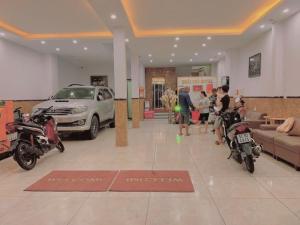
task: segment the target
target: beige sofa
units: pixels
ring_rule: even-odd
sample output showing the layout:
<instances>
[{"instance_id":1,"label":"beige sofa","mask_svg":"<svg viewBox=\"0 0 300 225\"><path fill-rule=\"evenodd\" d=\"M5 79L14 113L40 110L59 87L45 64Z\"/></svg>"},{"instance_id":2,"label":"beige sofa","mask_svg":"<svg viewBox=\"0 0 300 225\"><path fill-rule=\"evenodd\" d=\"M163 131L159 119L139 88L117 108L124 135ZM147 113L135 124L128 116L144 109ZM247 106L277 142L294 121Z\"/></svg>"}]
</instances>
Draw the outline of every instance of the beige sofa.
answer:
<instances>
[{"instance_id":1,"label":"beige sofa","mask_svg":"<svg viewBox=\"0 0 300 225\"><path fill-rule=\"evenodd\" d=\"M300 168L300 136L290 136L285 133L280 133L276 131L276 126L267 126L263 125L259 127L262 129L255 129L251 132L253 132L253 137L256 141L258 143L263 145L263 150L272 154L275 158L279 158L292 164L298 171Z\"/></svg>"}]
</instances>

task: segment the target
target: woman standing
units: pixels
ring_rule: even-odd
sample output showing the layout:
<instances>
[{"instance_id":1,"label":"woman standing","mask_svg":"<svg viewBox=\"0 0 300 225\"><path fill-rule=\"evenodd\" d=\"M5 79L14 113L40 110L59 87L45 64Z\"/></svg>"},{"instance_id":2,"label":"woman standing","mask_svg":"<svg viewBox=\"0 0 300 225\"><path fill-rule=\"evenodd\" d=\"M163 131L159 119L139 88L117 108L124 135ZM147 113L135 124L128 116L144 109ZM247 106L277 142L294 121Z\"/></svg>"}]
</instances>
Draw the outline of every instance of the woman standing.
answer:
<instances>
[{"instance_id":1,"label":"woman standing","mask_svg":"<svg viewBox=\"0 0 300 225\"><path fill-rule=\"evenodd\" d=\"M208 129L208 124L209 112L210 102L205 91L201 91L201 97L199 105L199 109L201 113L200 114L200 118L201 122L205 124L205 133L207 133Z\"/></svg>"}]
</instances>

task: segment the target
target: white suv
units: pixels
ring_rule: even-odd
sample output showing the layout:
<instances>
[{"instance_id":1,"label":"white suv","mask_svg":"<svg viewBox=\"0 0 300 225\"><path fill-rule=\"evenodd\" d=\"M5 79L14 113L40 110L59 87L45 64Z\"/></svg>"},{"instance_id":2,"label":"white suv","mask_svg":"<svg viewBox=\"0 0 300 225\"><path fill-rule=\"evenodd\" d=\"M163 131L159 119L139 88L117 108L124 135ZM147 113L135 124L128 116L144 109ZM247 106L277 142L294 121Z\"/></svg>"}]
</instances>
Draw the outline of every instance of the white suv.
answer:
<instances>
[{"instance_id":1,"label":"white suv","mask_svg":"<svg viewBox=\"0 0 300 225\"><path fill-rule=\"evenodd\" d=\"M57 128L60 133L73 132L85 132L89 139L95 139L98 133L99 127L109 123L110 127L115 127L114 114L114 94L111 88L99 86L85 86L75 84L77 85L71 85L61 90L49 100L37 105L33 108L33 112L39 109L53 107L48 114L54 117L57 123Z\"/></svg>"}]
</instances>

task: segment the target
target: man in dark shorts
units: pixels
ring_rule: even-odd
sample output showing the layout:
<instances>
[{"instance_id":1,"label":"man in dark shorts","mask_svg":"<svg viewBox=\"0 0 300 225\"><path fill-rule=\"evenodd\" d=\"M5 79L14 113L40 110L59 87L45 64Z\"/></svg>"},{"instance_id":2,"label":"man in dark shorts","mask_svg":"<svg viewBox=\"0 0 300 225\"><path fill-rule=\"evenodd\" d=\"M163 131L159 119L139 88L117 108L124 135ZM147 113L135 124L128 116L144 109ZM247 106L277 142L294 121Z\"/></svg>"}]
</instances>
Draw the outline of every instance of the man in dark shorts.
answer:
<instances>
[{"instance_id":1,"label":"man in dark shorts","mask_svg":"<svg viewBox=\"0 0 300 225\"><path fill-rule=\"evenodd\" d=\"M218 115L216 118L214 125L214 127L217 138L216 144L219 145L223 143L222 138L222 122L223 122L221 117L220 114L226 112L229 108L230 102L230 98L228 94L229 88L227 85L223 85L225 86L222 86L222 90L223 96L220 101L222 106L219 112L218 111Z\"/></svg>"},{"instance_id":2,"label":"man in dark shorts","mask_svg":"<svg viewBox=\"0 0 300 225\"><path fill-rule=\"evenodd\" d=\"M190 108L195 109L194 105L192 103L189 95L190 89L189 87L185 87L180 91L178 100L180 108L180 120L179 131L179 135L183 135L182 130L184 128L185 128L186 134L186 136L189 136L189 130L190 112Z\"/></svg>"}]
</instances>

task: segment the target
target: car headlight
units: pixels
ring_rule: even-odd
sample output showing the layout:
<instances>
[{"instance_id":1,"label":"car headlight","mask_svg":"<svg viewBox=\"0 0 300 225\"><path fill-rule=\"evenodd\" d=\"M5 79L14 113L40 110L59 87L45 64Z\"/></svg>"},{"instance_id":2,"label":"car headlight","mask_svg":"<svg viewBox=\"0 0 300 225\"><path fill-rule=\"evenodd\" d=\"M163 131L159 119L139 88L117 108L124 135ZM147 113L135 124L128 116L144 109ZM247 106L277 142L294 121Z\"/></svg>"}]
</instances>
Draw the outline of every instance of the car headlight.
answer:
<instances>
[{"instance_id":1,"label":"car headlight","mask_svg":"<svg viewBox=\"0 0 300 225\"><path fill-rule=\"evenodd\" d=\"M73 108L72 110L72 114L76 114L85 112L89 109L88 108L87 106L81 106L79 107Z\"/></svg>"}]
</instances>

